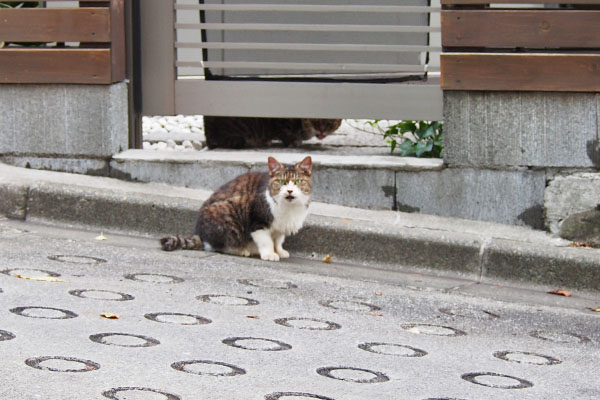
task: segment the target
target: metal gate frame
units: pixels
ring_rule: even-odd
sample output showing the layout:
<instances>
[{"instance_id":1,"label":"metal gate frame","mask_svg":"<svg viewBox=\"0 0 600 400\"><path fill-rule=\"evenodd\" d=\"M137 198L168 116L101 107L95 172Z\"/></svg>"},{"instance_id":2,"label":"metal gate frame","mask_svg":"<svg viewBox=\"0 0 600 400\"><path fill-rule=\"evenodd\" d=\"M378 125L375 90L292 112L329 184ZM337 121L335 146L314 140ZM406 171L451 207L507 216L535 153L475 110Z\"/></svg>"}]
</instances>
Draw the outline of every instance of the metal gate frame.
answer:
<instances>
[{"instance_id":1,"label":"metal gate frame","mask_svg":"<svg viewBox=\"0 0 600 400\"><path fill-rule=\"evenodd\" d=\"M175 0L144 0L140 9L141 49L142 115L209 115L269 117L383 119L442 120L442 93L438 76L423 82L385 83L329 82L303 82L212 80L182 78L177 76L176 57Z\"/></svg>"}]
</instances>

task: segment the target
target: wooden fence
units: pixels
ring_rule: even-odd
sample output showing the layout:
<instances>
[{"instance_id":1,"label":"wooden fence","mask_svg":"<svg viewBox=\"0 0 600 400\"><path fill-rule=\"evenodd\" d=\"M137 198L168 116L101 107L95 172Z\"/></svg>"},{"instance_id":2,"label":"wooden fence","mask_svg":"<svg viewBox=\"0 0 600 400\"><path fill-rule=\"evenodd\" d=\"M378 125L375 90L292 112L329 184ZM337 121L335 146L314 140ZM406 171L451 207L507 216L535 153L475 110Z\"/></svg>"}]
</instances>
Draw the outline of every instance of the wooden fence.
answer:
<instances>
[{"instance_id":1,"label":"wooden fence","mask_svg":"<svg viewBox=\"0 0 600 400\"><path fill-rule=\"evenodd\" d=\"M108 84L125 80L125 31L124 0L91 0L79 2L79 7L67 8L0 8L0 83L66 83L89 84ZM57 0L45 0L51 2Z\"/></svg>"},{"instance_id":2,"label":"wooden fence","mask_svg":"<svg viewBox=\"0 0 600 400\"><path fill-rule=\"evenodd\" d=\"M442 45L445 53L441 55L442 89L449 90L536 91L600 92L600 0L569 0L570 5L558 7L553 0L496 0L493 7L489 7L490 0L442 0ZM554 8L535 8L534 5L543 6L552 3ZM518 8L506 8L511 4L519 4ZM521 3L532 4L528 8ZM506 5L502 9L497 5Z\"/></svg>"}]
</instances>

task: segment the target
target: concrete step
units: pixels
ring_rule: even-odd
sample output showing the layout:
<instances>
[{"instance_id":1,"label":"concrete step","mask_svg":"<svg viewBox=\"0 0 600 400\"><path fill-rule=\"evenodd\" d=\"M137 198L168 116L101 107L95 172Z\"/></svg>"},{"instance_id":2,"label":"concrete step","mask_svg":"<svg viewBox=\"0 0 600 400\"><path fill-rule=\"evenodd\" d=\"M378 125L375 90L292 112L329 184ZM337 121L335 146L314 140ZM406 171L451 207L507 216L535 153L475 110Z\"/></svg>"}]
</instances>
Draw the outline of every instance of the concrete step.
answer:
<instances>
[{"instance_id":1,"label":"concrete step","mask_svg":"<svg viewBox=\"0 0 600 400\"><path fill-rule=\"evenodd\" d=\"M441 159L428 159L408 158L386 155L336 155L298 149L285 151L194 151L186 152L143 150L129 150L114 156L111 165L111 175L130 180L145 182L158 182L187 187L214 190L226 182L243 173L251 171L266 171L268 157L273 156L281 162L287 164L297 163L310 153L314 166L314 190L313 197L315 201L354 207L395 210L396 175L400 172L440 171L443 167Z\"/></svg>"},{"instance_id":2,"label":"concrete step","mask_svg":"<svg viewBox=\"0 0 600 400\"><path fill-rule=\"evenodd\" d=\"M285 242L292 255L319 259L332 254L333 264L323 264L324 268L348 269L347 264L362 264L369 268L391 271L428 271L438 275L461 276L483 282L510 282L543 285L548 288L570 288L600 291L600 250L569 247L570 242L556 238L544 232L522 227L391 211L368 210L314 202L304 228ZM80 226L100 232L135 232L157 238L166 234L192 234L198 209L211 192L206 190L185 188L162 184L127 182L118 179L26 169L0 164L0 214L11 218L70 226Z\"/></svg>"},{"instance_id":3,"label":"concrete step","mask_svg":"<svg viewBox=\"0 0 600 400\"><path fill-rule=\"evenodd\" d=\"M144 182L160 182L172 185L213 190L241 173L257 170L266 170L267 156L273 156L284 163L297 163L306 155L312 155L314 166L314 200L325 203L379 210L393 210L527 226L540 229L544 226L543 210L546 176L544 172L524 169L505 171L468 168L446 168L441 159L428 159L405 157L390 154L388 149L376 147L334 148L330 146L307 146L302 148L274 148L265 150L207 151L129 150L115 155L110 165L111 176L123 179Z\"/></svg>"}]
</instances>

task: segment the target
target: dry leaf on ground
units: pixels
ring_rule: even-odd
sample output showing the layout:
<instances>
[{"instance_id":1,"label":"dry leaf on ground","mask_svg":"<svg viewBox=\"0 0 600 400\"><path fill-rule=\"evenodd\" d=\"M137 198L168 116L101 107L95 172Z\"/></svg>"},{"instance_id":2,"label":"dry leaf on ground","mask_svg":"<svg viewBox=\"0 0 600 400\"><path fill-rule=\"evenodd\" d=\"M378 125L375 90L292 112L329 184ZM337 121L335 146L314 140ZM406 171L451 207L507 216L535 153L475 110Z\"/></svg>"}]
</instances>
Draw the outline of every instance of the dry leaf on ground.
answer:
<instances>
[{"instance_id":1,"label":"dry leaf on ground","mask_svg":"<svg viewBox=\"0 0 600 400\"><path fill-rule=\"evenodd\" d=\"M565 296L566 297L571 297L571 293L568 291L559 289L557 290L546 292L550 294Z\"/></svg>"},{"instance_id":2,"label":"dry leaf on ground","mask_svg":"<svg viewBox=\"0 0 600 400\"><path fill-rule=\"evenodd\" d=\"M329 254L328 254L323 258L322 262L325 263L330 264L332 261L332 256Z\"/></svg>"},{"instance_id":3,"label":"dry leaf on ground","mask_svg":"<svg viewBox=\"0 0 600 400\"><path fill-rule=\"evenodd\" d=\"M104 240L108 240L108 239L104 234L102 231L101 234L95 238L95 240L104 241Z\"/></svg>"},{"instance_id":4,"label":"dry leaf on ground","mask_svg":"<svg viewBox=\"0 0 600 400\"><path fill-rule=\"evenodd\" d=\"M16 277L22 279L38 281L45 282L66 282L63 280L59 279L55 277L47 276L29 276L18 274L17 273Z\"/></svg>"},{"instance_id":5,"label":"dry leaf on ground","mask_svg":"<svg viewBox=\"0 0 600 400\"><path fill-rule=\"evenodd\" d=\"M594 248L593 244L589 242L575 241L577 242L573 242L568 246L570 247L581 248L585 248L589 249Z\"/></svg>"},{"instance_id":6,"label":"dry leaf on ground","mask_svg":"<svg viewBox=\"0 0 600 400\"><path fill-rule=\"evenodd\" d=\"M255 315L247 315L246 317L250 319L259 319L259 316Z\"/></svg>"},{"instance_id":7,"label":"dry leaf on ground","mask_svg":"<svg viewBox=\"0 0 600 400\"><path fill-rule=\"evenodd\" d=\"M373 316L378 316L380 317L385 315L381 313L371 312L370 311L370 315Z\"/></svg>"},{"instance_id":8,"label":"dry leaf on ground","mask_svg":"<svg viewBox=\"0 0 600 400\"><path fill-rule=\"evenodd\" d=\"M108 319L119 319L119 316L115 314L106 312L105 312L101 314L100 313L101 317Z\"/></svg>"},{"instance_id":9,"label":"dry leaf on ground","mask_svg":"<svg viewBox=\"0 0 600 400\"><path fill-rule=\"evenodd\" d=\"M594 312L599 312L600 314L600 307L596 308L591 307L587 307L587 309Z\"/></svg>"},{"instance_id":10,"label":"dry leaf on ground","mask_svg":"<svg viewBox=\"0 0 600 400\"><path fill-rule=\"evenodd\" d=\"M375 295L377 296L381 296L384 294L380 291L376 292L375 291Z\"/></svg>"}]
</instances>

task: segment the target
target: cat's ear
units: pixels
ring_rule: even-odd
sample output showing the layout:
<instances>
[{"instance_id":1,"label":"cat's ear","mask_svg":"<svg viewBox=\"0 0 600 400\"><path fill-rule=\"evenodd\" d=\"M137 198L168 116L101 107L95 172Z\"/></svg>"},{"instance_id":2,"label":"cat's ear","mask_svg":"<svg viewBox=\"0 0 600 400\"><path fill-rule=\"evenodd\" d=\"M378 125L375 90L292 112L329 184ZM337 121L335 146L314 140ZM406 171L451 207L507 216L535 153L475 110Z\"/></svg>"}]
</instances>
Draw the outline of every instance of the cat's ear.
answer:
<instances>
[{"instance_id":1,"label":"cat's ear","mask_svg":"<svg viewBox=\"0 0 600 400\"><path fill-rule=\"evenodd\" d=\"M296 165L296 168L306 175L311 177L312 165L312 160L310 156L305 157L300 163Z\"/></svg>"},{"instance_id":2,"label":"cat's ear","mask_svg":"<svg viewBox=\"0 0 600 400\"><path fill-rule=\"evenodd\" d=\"M269 157L268 160L268 166L270 175L273 176L278 170L286 168L274 158L273 157Z\"/></svg>"}]
</instances>

